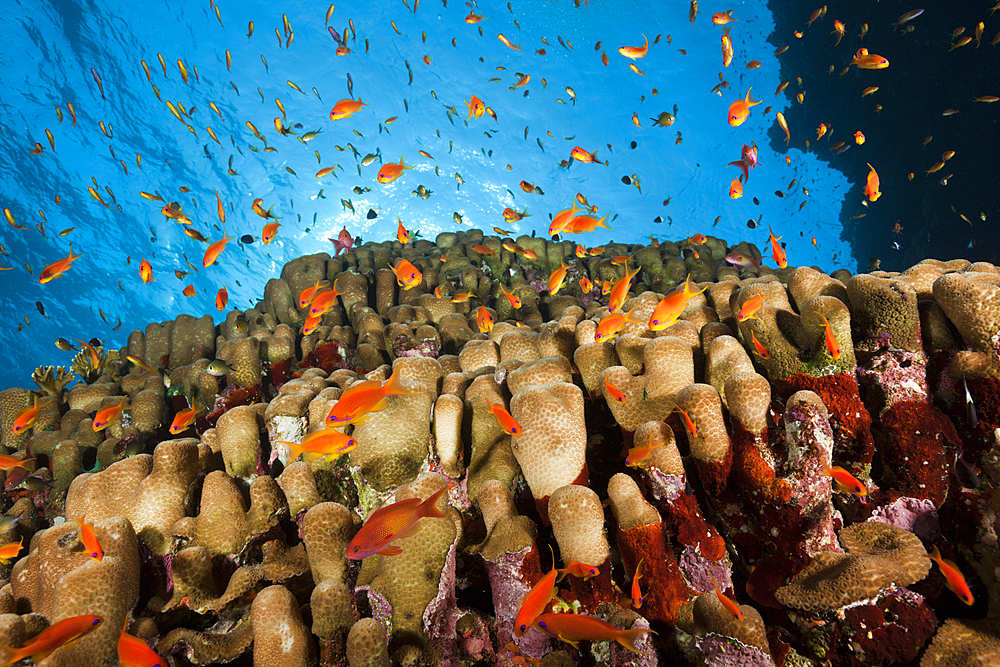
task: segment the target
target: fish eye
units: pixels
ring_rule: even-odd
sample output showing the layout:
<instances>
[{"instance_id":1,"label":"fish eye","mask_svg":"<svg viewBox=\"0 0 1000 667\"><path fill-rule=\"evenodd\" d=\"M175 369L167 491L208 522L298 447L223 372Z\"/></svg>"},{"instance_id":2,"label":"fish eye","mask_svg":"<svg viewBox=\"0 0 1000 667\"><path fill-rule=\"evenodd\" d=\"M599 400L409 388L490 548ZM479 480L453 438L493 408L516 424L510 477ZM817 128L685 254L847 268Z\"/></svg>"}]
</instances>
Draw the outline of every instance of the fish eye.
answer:
<instances>
[{"instance_id":1,"label":"fish eye","mask_svg":"<svg viewBox=\"0 0 1000 667\"><path fill-rule=\"evenodd\" d=\"M539 622L538 623L539 627L545 629L547 628L547 624L543 621Z\"/></svg>"},{"instance_id":2,"label":"fish eye","mask_svg":"<svg viewBox=\"0 0 1000 667\"><path fill-rule=\"evenodd\" d=\"M359 546L355 546L353 550L355 552L353 553L358 553L360 551L360 547Z\"/></svg>"},{"instance_id":3,"label":"fish eye","mask_svg":"<svg viewBox=\"0 0 1000 667\"><path fill-rule=\"evenodd\" d=\"M526 631L527 627L525 624L523 624L520 626L520 630L523 632Z\"/></svg>"}]
</instances>

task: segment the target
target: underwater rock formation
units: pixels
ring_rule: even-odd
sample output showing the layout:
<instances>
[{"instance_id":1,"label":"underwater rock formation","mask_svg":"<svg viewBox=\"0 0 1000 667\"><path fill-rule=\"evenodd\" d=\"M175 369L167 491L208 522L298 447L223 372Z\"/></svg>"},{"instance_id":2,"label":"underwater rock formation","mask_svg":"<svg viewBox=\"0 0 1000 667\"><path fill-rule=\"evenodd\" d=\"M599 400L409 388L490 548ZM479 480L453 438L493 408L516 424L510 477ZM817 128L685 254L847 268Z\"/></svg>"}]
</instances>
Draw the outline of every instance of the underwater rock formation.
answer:
<instances>
[{"instance_id":1,"label":"underwater rock formation","mask_svg":"<svg viewBox=\"0 0 1000 667\"><path fill-rule=\"evenodd\" d=\"M997 490L1000 484L1000 270L990 265L927 260L899 274L827 275L815 268L737 269L721 263L728 249L722 239L708 239L697 257L680 244L638 247L616 244L580 259L572 242L517 238L538 260L513 255L499 239L471 230L409 244L367 243L335 258L322 253L289 262L252 310L229 312L221 325L188 316L131 333L126 347L81 360L74 387L63 369L39 368L37 392L12 387L0 393L6 515L13 518L0 542L25 544L0 591L4 641L23 645L48 624L84 614L100 614L105 624L52 656L53 664L104 664L113 661L119 629L132 617L134 633L176 664L330 665L807 664L964 664L996 655ZM569 628L513 627L526 595L548 585L556 594L535 612L563 614ZM689 276L697 289L666 328L646 325L663 298ZM966 578L976 602L968 609L944 586L954 586L927 557L936 546ZM298 295L324 278L337 288L313 332L302 334L311 304ZM585 276L632 313L608 339L595 340L613 324L606 299L580 285ZM575 278L554 297L545 290L544 275L568 262ZM32 427L16 435L13 423L38 394L49 398ZM414 263L422 280L400 290L390 269L400 257ZM95 414L124 401L128 407L105 430L94 431ZM98 561L80 549L90 521L105 555ZM431 496L445 498L433 513L413 514Z\"/></svg>"}]
</instances>

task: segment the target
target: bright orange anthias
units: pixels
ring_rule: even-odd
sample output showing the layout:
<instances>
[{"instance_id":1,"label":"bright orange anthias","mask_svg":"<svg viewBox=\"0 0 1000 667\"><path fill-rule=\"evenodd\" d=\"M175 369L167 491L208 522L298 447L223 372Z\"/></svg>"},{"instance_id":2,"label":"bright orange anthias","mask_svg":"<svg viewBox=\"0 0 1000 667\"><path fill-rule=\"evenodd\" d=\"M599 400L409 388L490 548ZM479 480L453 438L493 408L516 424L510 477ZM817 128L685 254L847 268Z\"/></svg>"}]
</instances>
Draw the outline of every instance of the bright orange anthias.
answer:
<instances>
[{"instance_id":1,"label":"bright orange anthias","mask_svg":"<svg viewBox=\"0 0 1000 667\"><path fill-rule=\"evenodd\" d=\"M577 648L579 641L584 640L596 641L613 640L635 653L639 652L634 642L644 633L651 630L639 629L621 630L597 618L580 614L564 613L546 613L538 616L533 622L533 626Z\"/></svg>"},{"instance_id":2,"label":"bright orange anthias","mask_svg":"<svg viewBox=\"0 0 1000 667\"><path fill-rule=\"evenodd\" d=\"M228 303L229 297L227 288L223 285L218 291L216 297L215 302L216 310L223 311Z\"/></svg>"},{"instance_id":3,"label":"bright orange anthias","mask_svg":"<svg viewBox=\"0 0 1000 667\"><path fill-rule=\"evenodd\" d=\"M36 664L54 652L58 648L69 645L97 628L104 620L101 616L93 615L82 615L65 619L55 623L41 632L33 640L23 647L18 649L4 646L0 648L0 659L4 665L12 665L30 657Z\"/></svg>"},{"instance_id":4,"label":"bright orange anthias","mask_svg":"<svg viewBox=\"0 0 1000 667\"><path fill-rule=\"evenodd\" d=\"M661 440L653 440L650 444L633 447L629 449L626 459L626 465L632 467L644 467L643 465L649 458L653 451L664 444Z\"/></svg>"},{"instance_id":5,"label":"bright orange anthias","mask_svg":"<svg viewBox=\"0 0 1000 667\"><path fill-rule=\"evenodd\" d=\"M576 209L576 202L574 201L570 208L562 210L554 216L552 221L550 224L548 232L551 235L557 234L563 232L574 215L582 209Z\"/></svg>"},{"instance_id":6,"label":"bright orange anthias","mask_svg":"<svg viewBox=\"0 0 1000 667\"><path fill-rule=\"evenodd\" d=\"M169 432L175 435L185 430L193 424L198 413L205 409L204 407L195 405L176 414L169 428Z\"/></svg>"},{"instance_id":7,"label":"bright orange anthias","mask_svg":"<svg viewBox=\"0 0 1000 667\"><path fill-rule=\"evenodd\" d=\"M780 269L781 268L787 268L787 258L784 250L779 243L782 237L775 237L769 225L769 240L772 246L772 257Z\"/></svg>"},{"instance_id":8,"label":"bright orange anthias","mask_svg":"<svg viewBox=\"0 0 1000 667\"><path fill-rule=\"evenodd\" d=\"M823 476L830 477L839 491L862 497L867 495L867 489L865 485L848 471L840 466L830 466L825 460L819 459L824 469Z\"/></svg>"},{"instance_id":9,"label":"bright orange anthias","mask_svg":"<svg viewBox=\"0 0 1000 667\"><path fill-rule=\"evenodd\" d=\"M523 598L514 623L514 636L520 638L528 629L539 615L546 610L554 597L557 589L555 585L558 572L553 561L553 568L541 578Z\"/></svg>"},{"instance_id":10,"label":"bright orange anthias","mask_svg":"<svg viewBox=\"0 0 1000 667\"><path fill-rule=\"evenodd\" d=\"M647 326L651 331L660 331L675 323L692 297L705 291L709 285L695 291L689 274L684 285L674 290L661 299L652 314Z\"/></svg>"},{"instance_id":11,"label":"bright orange anthias","mask_svg":"<svg viewBox=\"0 0 1000 667\"><path fill-rule=\"evenodd\" d=\"M207 268L215 263L218 257L224 249L229 241L233 240L236 237L226 237L224 232L223 239L212 244L209 247L206 251L203 260L203 267Z\"/></svg>"},{"instance_id":12,"label":"bright orange anthias","mask_svg":"<svg viewBox=\"0 0 1000 667\"><path fill-rule=\"evenodd\" d=\"M612 313L604 317L599 323L595 333L595 342L609 342L618 336L624 329L627 323L632 323L643 324L645 321L633 317L633 313L642 304L637 304L625 314L617 313Z\"/></svg>"},{"instance_id":13,"label":"bright orange anthias","mask_svg":"<svg viewBox=\"0 0 1000 667\"><path fill-rule=\"evenodd\" d=\"M500 288L503 295L507 297L511 305L515 309L520 309L522 306L522 302L517 296L510 292L507 292L503 285L501 283Z\"/></svg>"},{"instance_id":14,"label":"bright orange anthias","mask_svg":"<svg viewBox=\"0 0 1000 667\"><path fill-rule=\"evenodd\" d=\"M818 312L816 314L823 320L825 331L825 342L828 352L834 360L839 360L841 356L841 349L837 341L830 324L825 316Z\"/></svg>"},{"instance_id":15,"label":"bright orange anthias","mask_svg":"<svg viewBox=\"0 0 1000 667\"><path fill-rule=\"evenodd\" d=\"M0 563L6 565L11 561L17 558L23 547L23 535L18 542L13 542L0 546Z\"/></svg>"},{"instance_id":16,"label":"bright orange anthias","mask_svg":"<svg viewBox=\"0 0 1000 667\"><path fill-rule=\"evenodd\" d=\"M96 536L93 523L85 523L85 517L81 516L76 522L79 527L79 540L83 546L83 550L89 558L97 562L102 561L104 554L103 550Z\"/></svg>"},{"instance_id":17,"label":"bright orange anthias","mask_svg":"<svg viewBox=\"0 0 1000 667\"><path fill-rule=\"evenodd\" d=\"M101 409L95 416L92 425L92 429L96 432L106 429L111 423L120 418L122 411L131 407L127 403L127 399L123 397L118 403Z\"/></svg>"},{"instance_id":18,"label":"bright orange anthias","mask_svg":"<svg viewBox=\"0 0 1000 667\"><path fill-rule=\"evenodd\" d=\"M69 269L70 269L74 261L82 256L82 252L74 255L71 244L68 257L57 261L47 266L40 274L38 280L40 284L45 284L59 277Z\"/></svg>"},{"instance_id":19,"label":"bright orange anthias","mask_svg":"<svg viewBox=\"0 0 1000 667\"><path fill-rule=\"evenodd\" d=\"M364 106L371 106L363 103L360 99L356 100L348 99L342 99L336 103L331 111L330 116L330 120L338 120L348 118L352 116Z\"/></svg>"},{"instance_id":20,"label":"bright orange anthias","mask_svg":"<svg viewBox=\"0 0 1000 667\"><path fill-rule=\"evenodd\" d=\"M343 454L348 453L357 447L357 443L355 439L339 431L335 428L325 428L308 434L299 444L287 441L278 441L279 444L284 446L290 463L303 454L307 460L323 457L331 457L327 460L333 460Z\"/></svg>"},{"instance_id":21,"label":"bright orange anthias","mask_svg":"<svg viewBox=\"0 0 1000 667\"><path fill-rule=\"evenodd\" d=\"M742 611L735 602L734 602L719 589L717 582L713 574L712 578L717 596L720 602L727 611L738 621L742 621L744 617Z\"/></svg>"},{"instance_id":22,"label":"bright orange anthias","mask_svg":"<svg viewBox=\"0 0 1000 667\"><path fill-rule=\"evenodd\" d=\"M638 274L640 267L636 267L634 271L630 271L626 264L625 271L625 275L614 284L610 291L609 302L609 311L614 313L620 310L628 296L632 279Z\"/></svg>"},{"instance_id":23,"label":"bright orange anthias","mask_svg":"<svg viewBox=\"0 0 1000 667\"><path fill-rule=\"evenodd\" d=\"M377 180L379 183L386 184L394 181L400 177L404 169L412 169L413 167L404 165L402 155L399 163L386 163L382 166L377 175Z\"/></svg>"},{"instance_id":24,"label":"bright orange anthias","mask_svg":"<svg viewBox=\"0 0 1000 667\"><path fill-rule=\"evenodd\" d=\"M631 598L632 605L634 609L640 609L643 602L643 598L639 582L641 575L640 570L644 559L641 559L639 563L637 564L632 583Z\"/></svg>"},{"instance_id":25,"label":"bright orange anthias","mask_svg":"<svg viewBox=\"0 0 1000 667\"><path fill-rule=\"evenodd\" d=\"M392 269L397 278L398 283L405 291L420 285L423 279L422 273L409 261L401 258Z\"/></svg>"},{"instance_id":26,"label":"bright orange anthias","mask_svg":"<svg viewBox=\"0 0 1000 667\"><path fill-rule=\"evenodd\" d=\"M357 382L348 387L334 406L326 420L328 425L343 426L349 424L358 424L365 420L370 413L382 410L386 407L385 399L391 395L412 395L414 392L407 391L399 376L398 371L394 371L390 377L384 384L376 380L369 380Z\"/></svg>"},{"instance_id":27,"label":"bright orange anthias","mask_svg":"<svg viewBox=\"0 0 1000 667\"><path fill-rule=\"evenodd\" d=\"M605 380L605 393L606 397L610 397L610 399L624 404L626 401L626 396L608 379Z\"/></svg>"},{"instance_id":28,"label":"bright orange anthias","mask_svg":"<svg viewBox=\"0 0 1000 667\"><path fill-rule=\"evenodd\" d=\"M401 244L405 245L412 240L412 233L405 228L402 224L401 219L397 216L398 223L397 232L397 239Z\"/></svg>"},{"instance_id":29,"label":"bright orange anthias","mask_svg":"<svg viewBox=\"0 0 1000 667\"><path fill-rule=\"evenodd\" d=\"M151 649L145 641L127 633L128 622L127 617L121 630L117 646L118 659L121 667L167 667L166 661Z\"/></svg>"},{"instance_id":30,"label":"bright orange anthias","mask_svg":"<svg viewBox=\"0 0 1000 667\"><path fill-rule=\"evenodd\" d=\"M569 561L564 568L557 570L559 574L556 581L560 581L567 576L572 576L584 579L585 581L600 574L599 568L593 566L588 564L577 561Z\"/></svg>"},{"instance_id":31,"label":"bright orange anthias","mask_svg":"<svg viewBox=\"0 0 1000 667\"><path fill-rule=\"evenodd\" d=\"M17 436L33 426L39 416L40 408L51 400L51 398L47 398L43 401L39 403L39 399L36 395L32 406L27 407L19 412L16 417L11 431Z\"/></svg>"},{"instance_id":32,"label":"bright orange anthias","mask_svg":"<svg viewBox=\"0 0 1000 667\"><path fill-rule=\"evenodd\" d=\"M675 410L681 413L684 425L687 432L690 437L698 437L699 434L696 422L691 418L686 410L675 404Z\"/></svg>"},{"instance_id":33,"label":"bright orange anthias","mask_svg":"<svg viewBox=\"0 0 1000 667\"><path fill-rule=\"evenodd\" d=\"M563 261L561 261L561 265L551 273L548 282L548 290L551 296L556 295L563 285L565 281L567 271L570 267Z\"/></svg>"},{"instance_id":34,"label":"bright orange anthias","mask_svg":"<svg viewBox=\"0 0 1000 667\"><path fill-rule=\"evenodd\" d=\"M519 436L523 434L523 430L520 425L501 404L494 404L487 398L487 402L490 407L488 412L496 417L502 430L508 435Z\"/></svg>"},{"instance_id":35,"label":"bright orange anthias","mask_svg":"<svg viewBox=\"0 0 1000 667\"><path fill-rule=\"evenodd\" d=\"M426 517L442 518L448 514L438 508L438 500L448 491L448 486L436 492L423 502L418 498L407 499L384 506L372 513L365 523L348 545L346 556L351 560L361 560L377 553L386 556L398 555L404 551L391 543L398 538L410 536L419 530L419 519Z\"/></svg>"},{"instance_id":36,"label":"bright orange anthias","mask_svg":"<svg viewBox=\"0 0 1000 667\"><path fill-rule=\"evenodd\" d=\"M572 149L570 158L585 163L591 163L607 165L607 162L600 162L597 158L597 151L590 153L581 147L577 146Z\"/></svg>"},{"instance_id":37,"label":"bright orange anthias","mask_svg":"<svg viewBox=\"0 0 1000 667\"><path fill-rule=\"evenodd\" d=\"M618 52L622 55L633 60L646 57L648 51L649 45L648 39L644 33L643 35L645 42L644 47L620 47Z\"/></svg>"},{"instance_id":38,"label":"bright orange anthias","mask_svg":"<svg viewBox=\"0 0 1000 667\"><path fill-rule=\"evenodd\" d=\"M756 101L751 98L752 86L746 95L745 99L735 101L730 106L728 114L728 121L731 126L736 127L745 122L749 115L751 107L761 103L760 101Z\"/></svg>"},{"instance_id":39,"label":"bright orange anthias","mask_svg":"<svg viewBox=\"0 0 1000 667\"><path fill-rule=\"evenodd\" d=\"M264 245L269 245L271 241L275 238L278 228L282 225L277 222L273 222L264 226L261 239Z\"/></svg>"},{"instance_id":40,"label":"bright orange anthias","mask_svg":"<svg viewBox=\"0 0 1000 667\"><path fill-rule=\"evenodd\" d=\"M332 310L336 303L336 299L343 294L337 288L336 282L330 290L320 286L319 291L313 295L309 309L309 313L310 317L322 315Z\"/></svg>"},{"instance_id":41,"label":"bright orange anthias","mask_svg":"<svg viewBox=\"0 0 1000 667\"><path fill-rule=\"evenodd\" d=\"M945 577L947 587L958 596L961 601L970 606L974 603L974 598L968 586L964 576L955 563L942 557L937 546L934 544L932 553L927 556L937 563L942 573Z\"/></svg>"},{"instance_id":42,"label":"bright orange anthias","mask_svg":"<svg viewBox=\"0 0 1000 667\"><path fill-rule=\"evenodd\" d=\"M315 285L305 288L300 292L299 299L299 307L303 309L310 305L319 290L330 285L329 281L318 279Z\"/></svg>"},{"instance_id":43,"label":"bright orange anthias","mask_svg":"<svg viewBox=\"0 0 1000 667\"><path fill-rule=\"evenodd\" d=\"M493 330L494 323L494 319L491 313L487 310L485 306L481 305L477 312L476 322L480 333L488 333Z\"/></svg>"},{"instance_id":44,"label":"bright orange anthias","mask_svg":"<svg viewBox=\"0 0 1000 667\"><path fill-rule=\"evenodd\" d=\"M869 54L867 48L861 47L858 51L848 66L854 65L862 69L884 69L888 67L889 63L887 59L879 55Z\"/></svg>"},{"instance_id":45,"label":"bright orange anthias","mask_svg":"<svg viewBox=\"0 0 1000 667\"><path fill-rule=\"evenodd\" d=\"M764 299L762 295L755 295L747 300L743 305L737 315L737 322L743 322L752 319L760 319L755 315L763 305Z\"/></svg>"}]
</instances>

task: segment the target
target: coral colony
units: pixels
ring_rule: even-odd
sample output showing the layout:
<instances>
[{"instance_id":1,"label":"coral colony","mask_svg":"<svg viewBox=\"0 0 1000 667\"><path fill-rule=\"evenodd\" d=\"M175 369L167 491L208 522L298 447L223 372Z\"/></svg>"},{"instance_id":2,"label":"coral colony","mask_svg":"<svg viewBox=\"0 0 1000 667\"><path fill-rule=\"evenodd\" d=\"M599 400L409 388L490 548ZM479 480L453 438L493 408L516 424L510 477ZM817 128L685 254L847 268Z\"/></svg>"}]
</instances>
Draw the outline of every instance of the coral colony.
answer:
<instances>
[{"instance_id":1,"label":"coral colony","mask_svg":"<svg viewBox=\"0 0 1000 667\"><path fill-rule=\"evenodd\" d=\"M502 238L472 230L406 244L369 242L338 255L308 255L287 263L253 310L228 312L225 323L187 316L134 331L121 351L84 343L71 369L38 368L37 388L0 391L6 498L0 553L8 582L0 591L0 664L27 657L62 665L133 664L352 665L971 665L1000 661L1000 625L992 613L999 553L996 542L1000 387L1000 270L991 265L926 260L899 274L762 268L756 247L713 239L643 246L612 244L582 256L571 241Z\"/></svg>"}]
</instances>

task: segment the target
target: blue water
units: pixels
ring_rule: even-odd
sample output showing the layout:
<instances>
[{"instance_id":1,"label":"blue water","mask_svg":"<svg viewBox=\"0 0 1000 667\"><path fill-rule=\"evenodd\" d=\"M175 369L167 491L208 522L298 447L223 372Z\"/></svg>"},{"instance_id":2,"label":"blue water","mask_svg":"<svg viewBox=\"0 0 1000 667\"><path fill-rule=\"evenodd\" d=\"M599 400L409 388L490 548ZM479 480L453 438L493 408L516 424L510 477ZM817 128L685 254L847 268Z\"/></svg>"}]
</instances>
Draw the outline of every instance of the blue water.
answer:
<instances>
[{"instance_id":1,"label":"blue water","mask_svg":"<svg viewBox=\"0 0 1000 667\"><path fill-rule=\"evenodd\" d=\"M678 240L697 233L753 242L766 251L769 223L786 244L790 263L859 270L842 236L842 208L860 213L861 185L875 156L856 146L836 171L804 148L800 134L786 150L774 114L788 108L797 83L777 97L780 74L774 45L772 17L761 2L732 3L735 59L723 69L719 26L712 25L708 2L693 26L688 20L688 2L591 2L588 9L567 2L482 2L476 10L488 19L468 26L466 3L424 0L414 14L401 2L337 2L330 24L341 34L353 18L350 54L341 58L323 20L327 5L313 2L222 2L220 23L208 2L134 3L19 2L3 13L0 52L0 198L25 230L2 224L2 294L6 355L1 384L31 387L30 372L39 365L69 365L72 355L53 346L55 338L102 339L107 347L119 348L132 330L185 313L223 318L213 305L218 288L227 286L231 307L251 307L284 263L299 255L332 250L330 241L343 227L367 241L394 238L398 219L426 238L457 228L452 215L458 211L467 227L545 234L551 214L569 206L578 191L615 220L581 242ZM212 268L200 268L206 245L189 238L141 190L181 203L199 231L212 240L236 236ZM414 168L386 187L375 182L379 163L360 169L348 141L363 155L379 151L386 161L404 160ZM739 200L727 196L743 142L759 146L759 163ZM737 129L726 124L728 106L751 88L761 103ZM288 112L286 124L323 132L307 144L275 132L276 97ZM264 221L250 210L255 197L282 219L277 238L267 247L259 241ZM36 278L45 266L67 255L70 248L84 254L62 278L41 286ZM330 121L330 108L348 94L348 72L355 96L369 105L349 120ZM652 44L636 75L617 47L642 45L644 32ZM559 168L576 144L610 162ZM464 119L472 93L494 109L498 118ZM163 99L184 105L196 138L154 94L154 84ZM505 225L500 212L509 205L532 214L519 223ZM678 107L674 126L653 128L650 118ZM137 268L144 257L152 264L155 282L143 285ZM278 152L265 152L246 122L252 122ZM542 187L545 196L524 193L517 185L522 179ZM215 190L227 204L225 226L217 219ZM286 14L295 38L286 50L281 14ZM519 72L532 75L527 87L510 92ZM711 92L723 70L728 86L721 97ZM427 201L410 194L421 184L434 192ZM91 178L110 209L90 198ZM611 63L606 67L594 47L600 39ZM522 47L518 52L499 42L498 32ZM856 128L843 127L833 140L848 140ZM191 71L187 85L181 80L177 59ZM335 174L316 179L318 168L336 166ZM72 101L79 122L72 127L67 105ZM180 293L190 283L198 292L190 299ZM90 67L102 76L103 100ZM49 149L45 128L52 130L56 151ZM45 148L41 155L28 155L36 141ZM635 175L642 191L620 179ZM181 281L173 271L190 271L199 269ZM209 138L206 126L213 127L221 145ZM232 71L226 71L226 49L232 53ZM352 200L355 212L344 209L341 198ZM139 60L149 63L150 83ZM828 18L815 38L831 28ZM564 88L576 91L575 106Z\"/></svg>"}]
</instances>

